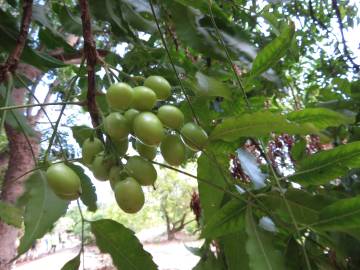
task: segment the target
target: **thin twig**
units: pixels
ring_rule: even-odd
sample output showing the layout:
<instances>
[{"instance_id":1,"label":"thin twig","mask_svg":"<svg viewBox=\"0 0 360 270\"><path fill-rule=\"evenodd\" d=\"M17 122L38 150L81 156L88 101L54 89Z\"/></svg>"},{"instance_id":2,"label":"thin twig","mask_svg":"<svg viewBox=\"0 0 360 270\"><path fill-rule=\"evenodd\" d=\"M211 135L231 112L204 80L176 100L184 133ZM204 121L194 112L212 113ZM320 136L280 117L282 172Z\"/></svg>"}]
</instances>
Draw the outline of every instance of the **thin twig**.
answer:
<instances>
[{"instance_id":1,"label":"thin twig","mask_svg":"<svg viewBox=\"0 0 360 270\"><path fill-rule=\"evenodd\" d=\"M344 53L346 57L351 63L352 64L355 71L358 72L360 69L360 65L354 62L353 57L351 56L347 46L344 34L344 26L342 20L340 11L339 6L337 0L332 0L332 6L335 11L336 16L338 21L343 47Z\"/></svg>"},{"instance_id":2,"label":"thin twig","mask_svg":"<svg viewBox=\"0 0 360 270\"><path fill-rule=\"evenodd\" d=\"M23 108L36 107L40 106L40 107L52 105L77 105L81 106L86 105L82 102L73 102L70 101L66 102L55 102L45 103L35 104L37 103L31 104L16 105L12 106L0 107L0 111L4 111L18 109Z\"/></svg>"},{"instance_id":3,"label":"thin twig","mask_svg":"<svg viewBox=\"0 0 360 270\"><path fill-rule=\"evenodd\" d=\"M32 91L26 84L22 78L15 73L15 76L29 93L33 98L40 106L40 111L42 111L51 126L51 127L56 133L56 138L60 148L61 152L64 153L64 150L61 144L60 136L59 135L54 125L46 111L41 105L41 103L39 100ZM36 122L36 119L35 120Z\"/></svg>"},{"instance_id":4,"label":"thin twig","mask_svg":"<svg viewBox=\"0 0 360 270\"><path fill-rule=\"evenodd\" d=\"M154 9L152 2L152 0L149 0L149 2L155 22L156 23L159 34L168 57L174 72L180 84L181 89L188 103L193 116L197 124L200 124L199 120L195 113L195 111L185 90L185 88L175 67L175 65L170 55L170 53L165 40L162 33L159 22Z\"/></svg>"},{"instance_id":5,"label":"thin twig","mask_svg":"<svg viewBox=\"0 0 360 270\"><path fill-rule=\"evenodd\" d=\"M5 80L7 72L14 73L17 68L22 53L26 42L31 21L33 0L23 0L23 15L21 21L20 32L18 38L17 38L15 47L11 53L8 57L4 65L0 67L0 84Z\"/></svg>"},{"instance_id":6,"label":"thin twig","mask_svg":"<svg viewBox=\"0 0 360 270\"><path fill-rule=\"evenodd\" d=\"M83 269L85 269L84 251L84 224L85 220L82 212L80 204L79 199L77 199L77 204L79 211L81 219L81 248L80 253L84 254L83 255Z\"/></svg>"}]
</instances>

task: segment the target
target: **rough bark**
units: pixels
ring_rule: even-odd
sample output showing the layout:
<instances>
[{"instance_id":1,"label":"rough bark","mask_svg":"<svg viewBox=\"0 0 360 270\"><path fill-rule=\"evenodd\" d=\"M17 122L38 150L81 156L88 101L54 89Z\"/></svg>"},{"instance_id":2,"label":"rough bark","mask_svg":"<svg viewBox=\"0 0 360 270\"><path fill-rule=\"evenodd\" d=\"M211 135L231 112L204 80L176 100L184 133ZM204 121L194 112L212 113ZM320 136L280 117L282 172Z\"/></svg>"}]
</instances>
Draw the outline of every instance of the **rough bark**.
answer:
<instances>
[{"instance_id":1,"label":"rough bark","mask_svg":"<svg viewBox=\"0 0 360 270\"><path fill-rule=\"evenodd\" d=\"M8 125L5 125L5 129L9 143L9 160L7 169L1 191L1 200L8 203L14 204L23 192L23 185L28 176L17 179L26 172L34 168L35 166L30 146L29 145L24 134ZM0 221L0 270L7 270L12 268L8 262L16 256L16 241L20 233L20 229L8 225ZM25 93L25 89L14 89L12 93L12 99L15 104L23 104ZM31 146L37 159L39 152L39 133L31 137L28 136Z\"/></svg>"}]
</instances>

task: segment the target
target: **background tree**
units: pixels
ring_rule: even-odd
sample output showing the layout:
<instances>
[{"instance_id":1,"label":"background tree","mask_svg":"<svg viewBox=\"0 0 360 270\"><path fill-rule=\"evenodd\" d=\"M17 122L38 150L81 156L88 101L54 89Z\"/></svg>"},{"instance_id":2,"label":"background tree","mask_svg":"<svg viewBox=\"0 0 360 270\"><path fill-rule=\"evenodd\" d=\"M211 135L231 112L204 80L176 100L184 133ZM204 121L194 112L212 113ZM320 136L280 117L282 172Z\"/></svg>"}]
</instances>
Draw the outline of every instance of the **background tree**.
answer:
<instances>
[{"instance_id":1,"label":"background tree","mask_svg":"<svg viewBox=\"0 0 360 270\"><path fill-rule=\"evenodd\" d=\"M197 180L201 207L201 237L206 239L204 246L197 252L202 257L196 270L211 266L221 269L278 269L356 269L360 266L357 257L359 220L358 215L359 121L359 64L346 39L346 32L359 26L358 3L350 1L263 1L155 1L55 1L37 2L25 1L0 1L1 68L0 73L1 114L8 144L8 151L3 151L0 160L8 166L2 183L0 211L0 268L7 269L16 254L15 240L19 234L23 216L25 229L16 253L23 254L35 239L41 238L66 211L68 203L56 197L48 187L43 172L49 160L69 161L69 155L58 126L72 103L90 114L92 127L72 126L73 134L79 144L94 131L103 139L102 118L110 112L103 93L114 80L127 82L132 86L141 85L145 77L155 74L164 76L172 85L172 95L168 102L177 105L184 113L186 122L195 121L210 135L210 142L206 149L193 157L197 162L197 175L165 165ZM133 262L139 269L154 269L155 265L130 232L118 222L101 219L89 222L100 250L112 254L115 266L126 268L126 262L118 256L118 250L107 243L117 240L117 247L133 248L138 256ZM59 117L47 127L53 129L46 149L40 149L42 130L37 129L37 122L45 116L44 109L54 105L61 106ZM84 191L81 200L92 211L96 211L96 196L90 180L79 166L71 165L80 177ZM55 80L48 94L42 93L43 100L38 100L38 83L46 78ZM272 230L263 224L270 221ZM216 247L216 257L212 251L211 245ZM120 55L120 47L125 48L125 53ZM116 231L117 239L109 237Z\"/></svg>"}]
</instances>

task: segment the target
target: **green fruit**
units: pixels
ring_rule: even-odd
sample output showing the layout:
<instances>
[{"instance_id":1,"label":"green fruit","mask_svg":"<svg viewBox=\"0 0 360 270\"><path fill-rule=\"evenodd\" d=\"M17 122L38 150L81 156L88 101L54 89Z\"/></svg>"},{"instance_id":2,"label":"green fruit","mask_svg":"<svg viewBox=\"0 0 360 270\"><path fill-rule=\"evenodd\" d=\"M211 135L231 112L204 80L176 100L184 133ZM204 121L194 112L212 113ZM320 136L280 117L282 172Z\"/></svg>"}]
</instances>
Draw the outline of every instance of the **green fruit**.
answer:
<instances>
[{"instance_id":1,"label":"green fruit","mask_svg":"<svg viewBox=\"0 0 360 270\"><path fill-rule=\"evenodd\" d=\"M116 150L119 155L120 156L124 156L126 153L128 149L128 139L127 137L121 140L112 140L112 142L114 145Z\"/></svg>"},{"instance_id":2,"label":"green fruit","mask_svg":"<svg viewBox=\"0 0 360 270\"><path fill-rule=\"evenodd\" d=\"M57 194L63 194L65 195L74 194L81 195L81 183L80 179L76 173L69 167L62 163L58 163L53 165L52 165L47 169L46 174L47 181L49 185L53 190Z\"/></svg>"},{"instance_id":3,"label":"green fruit","mask_svg":"<svg viewBox=\"0 0 360 270\"><path fill-rule=\"evenodd\" d=\"M77 200L80 196L80 194L79 193L69 194L64 194L56 193L57 196L62 199L65 200L71 201L72 200Z\"/></svg>"},{"instance_id":4,"label":"green fruit","mask_svg":"<svg viewBox=\"0 0 360 270\"><path fill-rule=\"evenodd\" d=\"M171 87L168 81L164 78L160 76L150 76L144 81L144 85L150 88L155 92L158 99L160 100L164 100L168 98L171 94Z\"/></svg>"},{"instance_id":5,"label":"green fruit","mask_svg":"<svg viewBox=\"0 0 360 270\"><path fill-rule=\"evenodd\" d=\"M134 88L134 98L131 106L135 109L142 111L146 111L150 110L154 107L157 98L155 92L149 88L144 86L139 86Z\"/></svg>"},{"instance_id":6,"label":"green fruit","mask_svg":"<svg viewBox=\"0 0 360 270\"><path fill-rule=\"evenodd\" d=\"M183 126L184 122L184 116L182 112L177 107L170 105L164 105L159 108L157 115L158 117L164 125L170 128L175 129L179 129Z\"/></svg>"},{"instance_id":7,"label":"green fruit","mask_svg":"<svg viewBox=\"0 0 360 270\"><path fill-rule=\"evenodd\" d=\"M124 116L128 122L128 124L130 128L131 132L133 132L133 124L134 120L138 114L139 114L141 113L137 110L133 109L131 109L127 110L124 114Z\"/></svg>"},{"instance_id":8,"label":"green fruit","mask_svg":"<svg viewBox=\"0 0 360 270\"><path fill-rule=\"evenodd\" d=\"M110 107L114 109L120 110L124 110L130 107L131 104L133 100L133 90L130 85L129 85L125 83L116 83L111 85L107 91L106 96L107 101Z\"/></svg>"},{"instance_id":9,"label":"green fruit","mask_svg":"<svg viewBox=\"0 0 360 270\"><path fill-rule=\"evenodd\" d=\"M102 152L104 148L103 144L99 139L95 137L96 138L90 139L92 138L88 138L83 142L82 147L82 159L85 164L91 164L98 153Z\"/></svg>"},{"instance_id":10,"label":"green fruit","mask_svg":"<svg viewBox=\"0 0 360 270\"><path fill-rule=\"evenodd\" d=\"M157 172L153 165L149 162L139 156L133 156L128 159L126 166L125 164L125 171L130 175L136 179L141 185L146 186L152 185L155 183L157 176Z\"/></svg>"},{"instance_id":11,"label":"green fruit","mask_svg":"<svg viewBox=\"0 0 360 270\"><path fill-rule=\"evenodd\" d=\"M115 185L115 184L120 181L120 174L123 169L122 167L118 166L112 166L109 173L109 178L110 184L112 188L113 190Z\"/></svg>"},{"instance_id":12,"label":"green fruit","mask_svg":"<svg viewBox=\"0 0 360 270\"><path fill-rule=\"evenodd\" d=\"M115 140L120 140L126 138L130 132L130 128L128 122L124 116L120 113L116 112L112 112L114 113L110 113L105 119L104 122L104 126L106 133L108 133L111 138Z\"/></svg>"},{"instance_id":13,"label":"green fruit","mask_svg":"<svg viewBox=\"0 0 360 270\"><path fill-rule=\"evenodd\" d=\"M148 112L144 112L142 113L141 113L135 118L133 126L134 132L138 139L142 141L143 143L151 146L155 146L159 144L161 141L164 135L164 130L161 122L155 114Z\"/></svg>"},{"instance_id":14,"label":"green fruit","mask_svg":"<svg viewBox=\"0 0 360 270\"><path fill-rule=\"evenodd\" d=\"M100 153L100 154L96 156L92 164L92 171L94 175L94 177L98 179L98 180L105 181L109 179L109 175L111 167L115 165L115 161L112 157L106 156L105 157L104 153Z\"/></svg>"},{"instance_id":15,"label":"green fruit","mask_svg":"<svg viewBox=\"0 0 360 270\"><path fill-rule=\"evenodd\" d=\"M208 140L208 136L206 132L199 126L196 124L191 122L184 125L181 130L181 135L184 141L188 147L195 151L201 150L202 149L207 146Z\"/></svg>"},{"instance_id":16,"label":"green fruit","mask_svg":"<svg viewBox=\"0 0 360 270\"><path fill-rule=\"evenodd\" d=\"M136 149L137 151L140 155L141 156L147 159L152 160L154 159L157 153L157 147L151 146L146 145L141 142L138 139L135 144Z\"/></svg>"},{"instance_id":17,"label":"green fruit","mask_svg":"<svg viewBox=\"0 0 360 270\"><path fill-rule=\"evenodd\" d=\"M175 135L170 135L166 137L165 137L160 146L162 156L167 163L173 166L178 166L182 164L185 160L186 154L186 148L179 136Z\"/></svg>"},{"instance_id":18,"label":"green fruit","mask_svg":"<svg viewBox=\"0 0 360 270\"><path fill-rule=\"evenodd\" d=\"M144 194L141 187L135 179L131 177L129 177L124 180L118 183L117 184L114 192L117 203L122 210L127 213L135 213L139 211L143 206L145 201Z\"/></svg>"}]
</instances>

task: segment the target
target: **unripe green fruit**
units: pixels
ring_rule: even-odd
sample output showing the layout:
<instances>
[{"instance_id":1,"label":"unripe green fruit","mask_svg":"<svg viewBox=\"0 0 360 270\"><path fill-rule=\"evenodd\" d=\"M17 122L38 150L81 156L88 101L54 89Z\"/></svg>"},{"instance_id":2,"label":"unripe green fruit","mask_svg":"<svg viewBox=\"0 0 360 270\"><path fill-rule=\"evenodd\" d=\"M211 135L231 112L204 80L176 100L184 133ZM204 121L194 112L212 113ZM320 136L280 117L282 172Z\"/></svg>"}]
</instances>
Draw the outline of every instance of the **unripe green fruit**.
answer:
<instances>
[{"instance_id":1,"label":"unripe green fruit","mask_svg":"<svg viewBox=\"0 0 360 270\"><path fill-rule=\"evenodd\" d=\"M122 167L118 166L112 166L109 173L109 178L110 184L112 188L113 190L115 185L115 184L120 181L120 174L123 169Z\"/></svg>"},{"instance_id":2,"label":"unripe green fruit","mask_svg":"<svg viewBox=\"0 0 360 270\"><path fill-rule=\"evenodd\" d=\"M184 141L188 147L195 151L201 150L202 149L207 146L208 142L208 136L206 132L199 126L195 123L189 122L182 127L181 131L181 135Z\"/></svg>"},{"instance_id":3,"label":"unripe green fruit","mask_svg":"<svg viewBox=\"0 0 360 270\"><path fill-rule=\"evenodd\" d=\"M117 184L114 192L117 203L122 210L127 213L135 213L139 211L143 207L145 200L144 194L141 187L137 181L133 177L129 177L124 180L118 183Z\"/></svg>"},{"instance_id":4,"label":"unripe green fruit","mask_svg":"<svg viewBox=\"0 0 360 270\"><path fill-rule=\"evenodd\" d=\"M146 111L150 110L154 107L157 98L155 92L149 88L144 86L139 86L134 88L134 98L131 106L135 109L142 111Z\"/></svg>"},{"instance_id":5,"label":"unripe green fruit","mask_svg":"<svg viewBox=\"0 0 360 270\"><path fill-rule=\"evenodd\" d=\"M173 166L178 166L182 164L185 160L186 154L186 148L179 136L175 135L170 135L166 137L165 137L160 146L162 156L167 163Z\"/></svg>"},{"instance_id":6,"label":"unripe green fruit","mask_svg":"<svg viewBox=\"0 0 360 270\"><path fill-rule=\"evenodd\" d=\"M77 200L80 196L80 194L79 193L69 194L64 194L56 193L57 196L62 199L65 200L71 201L72 200Z\"/></svg>"},{"instance_id":7,"label":"unripe green fruit","mask_svg":"<svg viewBox=\"0 0 360 270\"><path fill-rule=\"evenodd\" d=\"M121 140L112 140L113 145L114 143L115 149L116 149L118 154L120 155L118 156L124 156L126 153L128 149L128 139L127 137Z\"/></svg>"},{"instance_id":8,"label":"unripe green fruit","mask_svg":"<svg viewBox=\"0 0 360 270\"><path fill-rule=\"evenodd\" d=\"M179 129L183 126L184 122L184 116L182 112L177 107L170 105L164 105L159 108L157 115L158 117L164 125L170 128L175 129Z\"/></svg>"},{"instance_id":9,"label":"unripe green fruit","mask_svg":"<svg viewBox=\"0 0 360 270\"><path fill-rule=\"evenodd\" d=\"M130 107L131 104L133 100L133 90L130 85L129 85L125 83L116 83L111 85L107 91L106 96L107 101L110 107L114 109L120 110L124 110Z\"/></svg>"},{"instance_id":10,"label":"unripe green fruit","mask_svg":"<svg viewBox=\"0 0 360 270\"><path fill-rule=\"evenodd\" d=\"M142 113L141 113L135 118L133 126L134 132L138 139L142 141L143 143L151 146L155 146L159 144L161 141L164 135L164 130L161 122L155 114L148 112L144 112Z\"/></svg>"},{"instance_id":11,"label":"unripe green fruit","mask_svg":"<svg viewBox=\"0 0 360 270\"><path fill-rule=\"evenodd\" d=\"M47 181L49 185L53 190L55 194L60 194L65 195L74 194L81 195L81 183L80 179L76 173L69 167L62 163L58 163L53 165L52 165L47 169L46 174Z\"/></svg>"},{"instance_id":12,"label":"unripe green fruit","mask_svg":"<svg viewBox=\"0 0 360 270\"><path fill-rule=\"evenodd\" d=\"M99 139L95 137L93 140L90 138L88 138L83 142L82 147L82 159L85 164L91 164L98 153L102 152L104 148L103 144Z\"/></svg>"},{"instance_id":13,"label":"unripe green fruit","mask_svg":"<svg viewBox=\"0 0 360 270\"><path fill-rule=\"evenodd\" d=\"M130 131L133 132L133 124L135 118L137 118L135 117L141 113L137 110L135 109L130 109L128 110L124 113L124 116L128 122L129 128L130 126Z\"/></svg>"},{"instance_id":14,"label":"unripe green fruit","mask_svg":"<svg viewBox=\"0 0 360 270\"><path fill-rule=\"evenodd\" d=\"M141 156L147 159L152 160L154 159L157 153L157 147L151 146L146 145L141 142L138 140L136 140L135 146L137 151L140 155Z\"/></svg>"},{"instance_id":15,"label":"unripe green fruit","mask_svg":"<svg viewBox=\"0 0 360 270\"><path fill-rule=\"evenodd\" d=\"M160 76L150 76L144 81L144 85L150 88L154 91L156 95L159 100L164 100L168 98L171 94L171 87L168 81L164 78Z\"/></svg>"},{"instance_id":16,"label":"unripe green fruit","mask_svg":"<svg viewBox=\"0 0 360 270\"><path fill-rule=\"evenodd\" d=\"M125 164L125 171L130 175L136 179L141 185L146 186L152 185L155 183L157 176L157 172L153 165L149 162L139 156L133 156L128 159L126 166Z\"/></svg>"},{"instance_id":17,"label":"unripe green fruit","mask_svg":"<svg viewBox=\"0 0 360 270\"><path fill-rule=\"evenodd\" d=\"M124 116L120 113L116 112L112 112L114 113L110 113L105 119L104 122L104 126L105 130L113 140L120 140L126 138L130 132L130 128L128 122Z\"/></svg>"},{"instance_id":18,"label":"unripe green fruit","mask_svg":"<svg viewBox=\"0 0 360 270\"><path fill-rule=\"evenodd\" d=\"M100 153L100 154L96 156L92 164L92 171L94 175L94 177L98 179L98 180L105 181L109 179L109 175L111 167L115 165L115 161L112 157L106 156L105 157L104 153Z\"/></svg>"}]
</instances>

